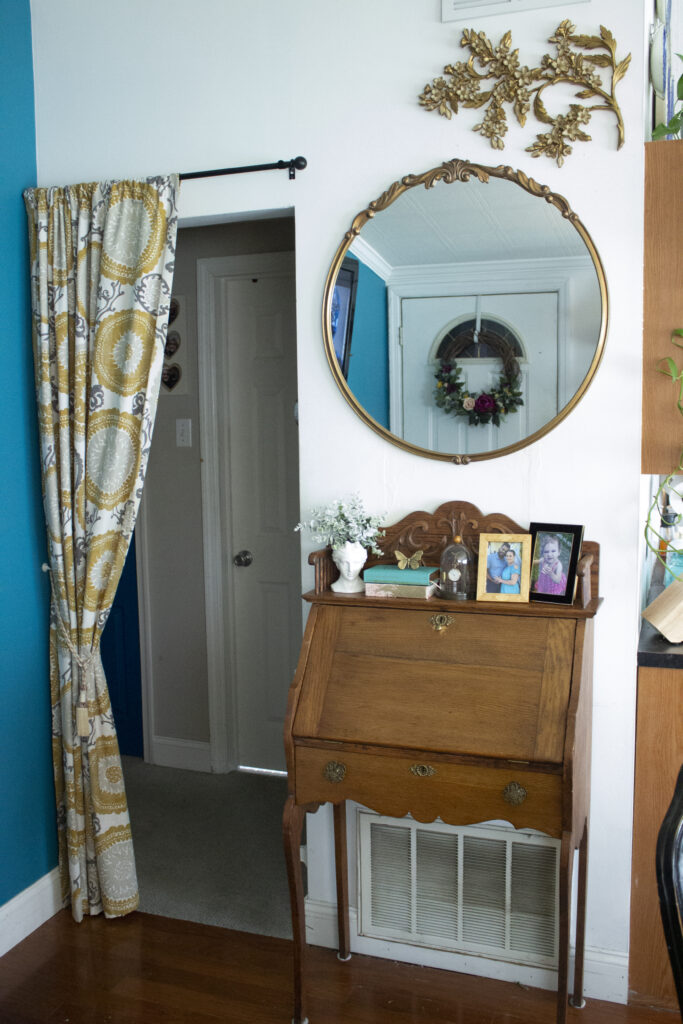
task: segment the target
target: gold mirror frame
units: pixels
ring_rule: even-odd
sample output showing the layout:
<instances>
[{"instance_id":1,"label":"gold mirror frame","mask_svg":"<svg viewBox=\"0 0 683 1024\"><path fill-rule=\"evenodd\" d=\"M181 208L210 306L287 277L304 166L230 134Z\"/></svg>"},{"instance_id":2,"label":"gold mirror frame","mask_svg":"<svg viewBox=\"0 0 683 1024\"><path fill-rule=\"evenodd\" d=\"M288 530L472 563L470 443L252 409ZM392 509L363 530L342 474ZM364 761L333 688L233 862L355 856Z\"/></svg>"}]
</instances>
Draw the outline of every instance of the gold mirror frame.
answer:
<instances>
[{"instance_id":1,"label":"gold mirror frame","mask_svg":"<svg viewBox=\"0 0 683 1024\"><path fill-rule=\"evenodd\" d=\"M327 359L334 378L344 397L364 423L386 440L413 454L459 465L505 456L532 444L557 426L575 408L591 383L603 355L608 321L608 300L606 279L600 258L590 235L565 198L518 170L502 165L496 167L474 164L454 158L420 175L410 174L395 182L354 219L335 254L325 282L322 316L323 337ZM390 206L407 190L423 185L427 189L440 181L449 184L468 181L473 174L481 183L487 183L491 177L507 180L555 207L561 216L570 222L582 238L590 255L597 275L601 302L600 329L593 358L581 385L569 401L552 420L522 440L502 448L471 454L444 453L421 447L399 437L377 422L360 404L349 387L339 365L334 348L331 327L331 310L335 284L342 262L354 240L368 221Z\"/></svg>"}]
</instances>

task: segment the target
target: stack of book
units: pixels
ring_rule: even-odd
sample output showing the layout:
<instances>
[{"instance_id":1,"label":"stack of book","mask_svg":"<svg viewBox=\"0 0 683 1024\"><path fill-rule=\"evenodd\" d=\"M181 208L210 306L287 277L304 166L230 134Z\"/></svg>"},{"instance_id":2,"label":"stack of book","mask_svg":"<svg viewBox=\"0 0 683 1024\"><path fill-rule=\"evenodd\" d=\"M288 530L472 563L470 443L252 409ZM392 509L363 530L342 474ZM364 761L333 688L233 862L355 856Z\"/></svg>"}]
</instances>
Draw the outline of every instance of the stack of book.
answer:
<instances>
[{"instance_id":1,"label":"stack of book","mask_svg":"<svg viewBox=\"0 0 683 1024\"><path fill-rule=\"evenodd\" d=\"M380 597L429 598L437 590L439 569L433 566L424 566L414 569L407 568L401 569L396 565L376 565L364 571L363 576L366 596Z\"/></svg>"}]
</instances>

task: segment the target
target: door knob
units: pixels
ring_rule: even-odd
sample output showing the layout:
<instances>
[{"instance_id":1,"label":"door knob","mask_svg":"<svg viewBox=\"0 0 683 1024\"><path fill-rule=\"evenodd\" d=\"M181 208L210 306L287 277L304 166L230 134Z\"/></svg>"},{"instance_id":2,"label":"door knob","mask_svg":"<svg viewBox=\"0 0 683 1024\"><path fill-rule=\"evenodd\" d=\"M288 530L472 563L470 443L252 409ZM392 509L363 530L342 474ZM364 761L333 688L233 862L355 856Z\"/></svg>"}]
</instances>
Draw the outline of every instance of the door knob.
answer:
<instances>
[{"instance_id":1,"label":"door knob","mask_svg":"<svg viewBox=\"0 0 683 1024\"><path fill-rule=\"evenodd\" d=\"M247 550L241 550L233 557L233 564L238 567L247 567L253 563L253 554Z\"/></svg>"}]
</instances>

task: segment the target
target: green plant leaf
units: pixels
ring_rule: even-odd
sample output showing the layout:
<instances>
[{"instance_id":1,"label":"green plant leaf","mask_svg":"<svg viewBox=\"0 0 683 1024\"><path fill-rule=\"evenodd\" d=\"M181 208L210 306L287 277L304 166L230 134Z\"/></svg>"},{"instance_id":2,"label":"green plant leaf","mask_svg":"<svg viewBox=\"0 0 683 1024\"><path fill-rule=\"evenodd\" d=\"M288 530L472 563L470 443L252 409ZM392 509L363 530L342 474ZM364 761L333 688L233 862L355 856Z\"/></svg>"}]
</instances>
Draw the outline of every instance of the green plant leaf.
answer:
<instances>
[{"instance_id":1,"label":"green plant leaf","mask_svg":"<svg viewBox=\"0 0 683 1024\"><path fill-rule=\"evenodd\" d=\"M657 371L665 375L670 376L673 380L677 380L679 377L679 369L674 359L670 357L663 357L661 361L667 365L668 369L663 369L659 366Z\"/></svg>"},{"instance_id":2,"label":"green plant leaf","mask_svg":"<svg viewBox=\"0 0 683 1024\"><path fill-rule=\"evenodd\" d=\"M683 108L673 116L667 124L658 124L653 131L652 137L655 142L663 139L670 135L678 135L683 124Z\"/></svg>"}]
</instances>

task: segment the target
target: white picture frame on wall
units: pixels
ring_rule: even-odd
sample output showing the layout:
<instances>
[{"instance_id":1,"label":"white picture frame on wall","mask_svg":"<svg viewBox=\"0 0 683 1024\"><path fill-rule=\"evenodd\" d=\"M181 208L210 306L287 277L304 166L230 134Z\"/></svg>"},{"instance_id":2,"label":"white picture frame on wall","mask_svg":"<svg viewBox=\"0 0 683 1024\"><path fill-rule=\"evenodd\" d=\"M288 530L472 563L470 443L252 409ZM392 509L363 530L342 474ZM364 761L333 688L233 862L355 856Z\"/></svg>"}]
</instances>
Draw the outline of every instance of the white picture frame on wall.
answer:
<instances>
[{"instance_id":1,"label":"white picture frame on wall","mask_svg":"<svg viewBox=\"0 0 683 1024\"><path fill-rule=\"evenodd\" d=\"M485 16L511 13L533 9L547 8L553 6L566 5L566 0L442 0L442 22L447 22L463 20ZM590 3L592 0L572 0L572 3Z\"/></svg>"}]
</instances>

